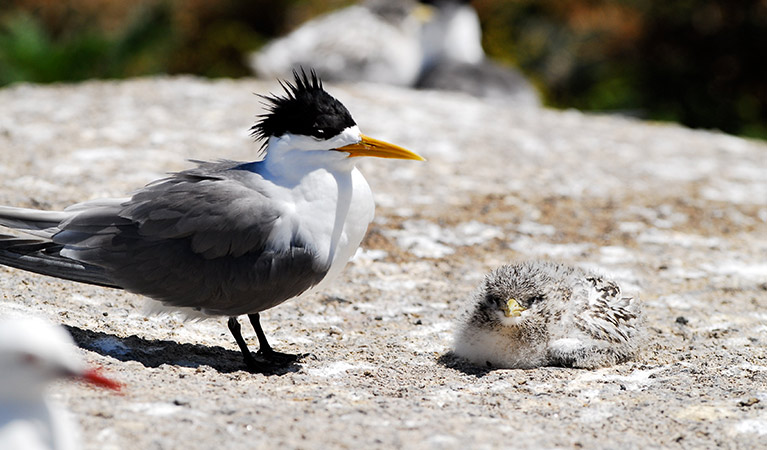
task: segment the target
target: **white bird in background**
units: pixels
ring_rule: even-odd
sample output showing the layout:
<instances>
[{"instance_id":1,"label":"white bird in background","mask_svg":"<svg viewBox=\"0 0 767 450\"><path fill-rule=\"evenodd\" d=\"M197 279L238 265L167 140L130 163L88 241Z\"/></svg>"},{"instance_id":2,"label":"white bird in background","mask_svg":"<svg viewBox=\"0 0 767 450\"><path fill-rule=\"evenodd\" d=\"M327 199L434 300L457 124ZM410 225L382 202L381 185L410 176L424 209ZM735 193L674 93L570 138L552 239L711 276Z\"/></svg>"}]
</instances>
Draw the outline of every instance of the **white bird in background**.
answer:
<instances>
[{"instance_id":1,"label":"white bird in background","mask_svg":"<svg viewBox=\"0 0 767 450\"><path fill-rule=\"evenodd\" d=\"M79 449L79 430L65 410L47 398L46 387L54 381L63 378L78 379L111 389L119 389L120 385L86 366L75 350L75 346L71 337L64 329L39 319L26 318L6 319L0 321L0 450Z\"/></svg>"},{"instance_id":2,"label":"white bird in background","mask_svg":"<svg viewBox=\"0 0 767 450\"><path fill-rule=\"evenodd\" d=\"M287 35L272 41L250 56L250 65L259 77L281 77L302 66L312 66L327 80L354 82L363 81L434 90L459 91L478 97L492 99L516 106L540 106L541 102L538 93L529 81L516 69L498 64L487 58L482 46L482 32L478 15L469 0L369 0L320 16L305 23Z\"/></svg>"},{"instance_id":3,"label":"white bird in background","mask_svg":"<svg viewBox=\"0 0 767 450\"><path fill-rule=\"evenodd\" d=\"M641 319L636 299L623 296L618 285L600 275L562 264L543 261L532 261L519 264L502 266L489 274L471 299L472 308L459 324L454 340L453 349L454 354L475 364L500 368L531 368L547 365L586 368L606 366L625 361L634 356L639 346Z\"/></svg>"},{"instance_id":4,"label":"white bird in background","mask_svg":"<svg viewBox=\"0 0 767 450\"><path fill-rule=\"evenodd\" d=\"M469 0L419 0L424 4L431 5L433 13L428 21L424 22L421 32L421 39L423 51L422 64L423 68L429 68L441 62L446 61L469 64L478 64L486 57L481 43L482 33L479 17Z\"/></svg>"},{"instance_id":5,"label":"white bird in background","mask_svg":"<svg viewBox=\"0 0 767 450\"><path fill-rule=\"evenodd\" d=\"M310 76L294 72L295 82L282 84L287 95L264 97L270 109L252 129L255 136L264 141L265 154L262 161L204 163L155 182L137 191L131 198L98 200L77 204L62 211L44 211L0 206L0 224L36 235L40 239L0 238L0 264L66 279L127 290L150 297L165 307L195 316L229 316L228 325L250 370L262 371L297 360L298 356L274 352L261 329L259 313L334 278L355 253L374 214L374 200L367 182L355 166L358 156L420 160L424 159L403 148L362 135L347 109L326 91L313 71ZM241 334L237 316L247 314L259 338L261 362L251 354Z\"/></svg>"},{"instance_id":6,"label":"white bird in background","mask_svg":"<svg viewBox=\"0 0 767 450\"><path fill-rule=\"evenodd\" d=\"M326 80L355 82L364 81L404 86L412 86L418 78L422 64L420 37L421 26L425 16L415 0L368 0L360 4L351 6L319 16L305 23L287 35L272 41L250 56L250 64L257 75L264 78L283 77L300 67L312 67Z\"/></svg>"},{"instance_id":7,"label":"white bird in background","mask_svg":"<svg viewBox=\"0 0 767 450\"><path fill-rule=\"evenodd\" d=\"M473 96L502 102L507 105L526 107L537 107L541 105L540 96L534 87L519 70L495 62L487 57L482 46L482 33L479 17L470 0L420 0L424 3L434 5L435 15L424 24L422 32L423 64L415 87L422 89L464 92Z\"/></svg>"}]
</instances>

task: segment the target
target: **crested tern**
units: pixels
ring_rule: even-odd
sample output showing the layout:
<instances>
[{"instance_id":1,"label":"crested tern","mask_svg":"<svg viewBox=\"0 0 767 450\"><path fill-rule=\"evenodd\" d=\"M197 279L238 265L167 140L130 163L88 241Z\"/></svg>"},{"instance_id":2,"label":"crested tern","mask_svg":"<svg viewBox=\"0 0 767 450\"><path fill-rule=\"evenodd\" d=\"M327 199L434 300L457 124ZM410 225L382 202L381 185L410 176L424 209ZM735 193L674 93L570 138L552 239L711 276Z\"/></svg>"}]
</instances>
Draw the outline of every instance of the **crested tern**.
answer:
<instances>
[{"instance_id":1,"label":"crested tern","mask_svg":"<svg viewBox=\"0 0 767 450\"><path fill-rule=\"evenodd\" d=\"M58 212L0 206L0 224L38 237L34 238L0 236L0 264L69 280L122 289L149 297L166 309L177 310L193 317L224 316L250 370L265 371L274 365L293 361L298 357L273 351L260 325L259 313L331 280L354 255L374 215L374 201L369 185L355 165L358 156L423 160L419 155L398 146L364 136L346 107L325 91L317 73L294 72L294 82L280 82L286 94L263 96L268 110L252 128L252 135L262 141L263 160L251 162L199 162L198 167L179 172L141 188L129 198L86 201ZM243 339L237 317L247 314L261 344L257 354L264 362L253 357Z\"/></svg>"},{"instance_id":2,"label":"crested tern","mask_svg":"<svg viewBox=\"0 0 767 450\"><path fill-rule=\"evenodd\" d=\"M623 295L619 285L599 274L562 264L545 261L529 261L524 263L502 266L490 273L471 298L471 309L459 324L453 343L454 354L476 364L502 368L531 368L546 365L585 368L602 367L625 361L634 356L639 346L642 325L638 303L634 298Z\"/></svg>"}]
</instances>

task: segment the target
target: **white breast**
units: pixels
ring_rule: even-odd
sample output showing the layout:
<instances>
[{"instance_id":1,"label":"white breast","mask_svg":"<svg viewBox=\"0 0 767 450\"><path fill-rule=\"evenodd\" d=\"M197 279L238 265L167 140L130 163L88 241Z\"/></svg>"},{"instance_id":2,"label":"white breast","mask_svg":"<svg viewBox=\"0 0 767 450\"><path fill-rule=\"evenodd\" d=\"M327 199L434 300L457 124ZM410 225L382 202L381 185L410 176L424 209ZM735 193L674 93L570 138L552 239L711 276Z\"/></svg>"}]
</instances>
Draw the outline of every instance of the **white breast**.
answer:
<instances>
[{"instance_id":1,"label":"white breast","mask_svg":"<svg viewBox=\"0 0 767 450\"><path fill-rule=\"evenodd\" d=\"M336 277L356 251L374 215L374 201L369 185L357 168L351 170L329 171L325 169L315 170L305 175L298 184L291 186L272 185L268 194L283 213L268 239L268 246L273 249L284 249L297 240L312 248L316 255L315 260L317 270L329 267L328 273L321 284L325 284Z\"/></svg>"}]
</instances>

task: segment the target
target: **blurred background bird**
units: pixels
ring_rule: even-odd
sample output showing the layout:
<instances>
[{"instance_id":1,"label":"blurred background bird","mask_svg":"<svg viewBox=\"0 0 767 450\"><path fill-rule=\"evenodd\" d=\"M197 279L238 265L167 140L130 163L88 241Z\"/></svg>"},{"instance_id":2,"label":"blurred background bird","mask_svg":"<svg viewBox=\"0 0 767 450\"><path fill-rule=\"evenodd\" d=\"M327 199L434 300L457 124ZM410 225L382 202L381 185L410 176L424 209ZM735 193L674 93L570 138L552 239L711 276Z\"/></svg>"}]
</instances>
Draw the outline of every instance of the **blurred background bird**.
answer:
<instances>
[{"instance_id":1,"label":"blurred background bird","mask_svg":"<svg viewBox=\"0 0 767 450\"><path fill-rule=\"evenodd\" d=\"M469 0L421 0L434 6L435 12L433 17L424 23L421 37L423 53L422 67L415 85L417 88L461 92L474 96L488 99L519 107L536 107L541 105L541 99L536 89L518 69L498 63L488 58L482 46L482 31L479 18L475 9Z\"/></svg>"},{"instance_id":2,"label":"blurred background bird","mask_svg":"<svg viewBox=\"0 0 767 450\"><path fill-rule=\"evenodd\" d=\"M287 35L272 41L250 56L250 64L258 76L265 78L285 77L300 67L312 67L327 81L372 82L411 87L416 82L422 66L421 29L429 14L424 7L414 0L367 0L358 4L327 13L305 23Z\"/></svg>"},{"instance_id":3,"label":"blurred background bird","mask_svg":"<svg viewBox=\"0 0 767 450\"><path fill-rule=\"evenodd\" d=\"M98 371L87 367L77 352L71 336L62 328L40 319L19 317L6 318L0 321L0 449L9 450L66 449L72 450L81 448L78 428L65 410L50 398L47 391L52 383L61 379L73 379L80 380L102 387L116 390L120 388L120 384L104 376Z\"/></svg>"},{"instance_id":4,"label":"blurred background bird","mask_svg":"<svg viewBox=\"0 0 767 450\"><path fill-rule=\"evenodd\" d=\"M426 89L457 91L521 106L541 106L539 96L531 83L516 69L493 62L486 56L482 46L482 32L477 12L468 0L369 0L334 11L308 21L287 35L272 41L250 56L250 64L258 76L266 78L283 77L300 67L314 67L325 80L351 82L371 82Z\"/></svg>"},{"instance_id":5,"label":"blurred background bird","mask_svg":"<svg viewBox=\"0 0 767 450\"><path fill-rule=\"evenodd\" d=\"M598 274L559 263L544 261L530 261L517 264L502 266L491 272L470 299L470 309L458 324L453 345L454 354L477 365L500 368L530 368L549 365L584 368L593 368L612 365L632 358L638 350L641 331L640 311L636 300L623 294L618 284Z\"/></svg>"}]
</instances>

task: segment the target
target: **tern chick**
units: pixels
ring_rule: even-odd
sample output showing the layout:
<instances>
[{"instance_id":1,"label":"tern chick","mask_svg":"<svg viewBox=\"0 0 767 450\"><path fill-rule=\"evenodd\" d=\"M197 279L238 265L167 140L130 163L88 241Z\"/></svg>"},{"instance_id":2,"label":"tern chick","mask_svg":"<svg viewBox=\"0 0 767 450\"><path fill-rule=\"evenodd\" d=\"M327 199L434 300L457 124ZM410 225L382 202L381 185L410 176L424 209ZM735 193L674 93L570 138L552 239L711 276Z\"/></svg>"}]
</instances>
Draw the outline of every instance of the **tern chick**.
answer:
<instances>
[{"instance_id":1,"label":"tern chick","mask_svg":"<svg viewBox=\"0 0 767 450\"><path fill-rule=\"evenodd\" d=\"M475 364L501 368L530 368L542 366L559 366L585 368L603 367L626 361L636 354L640 332L640 312L635 298L624 296L618 284L598 274L559 263L543 261L531 261L513 265L505 265L488 274L471 299L473 305L460 324L453 343L454 354Z\"/></svg>"}]
</instances>

